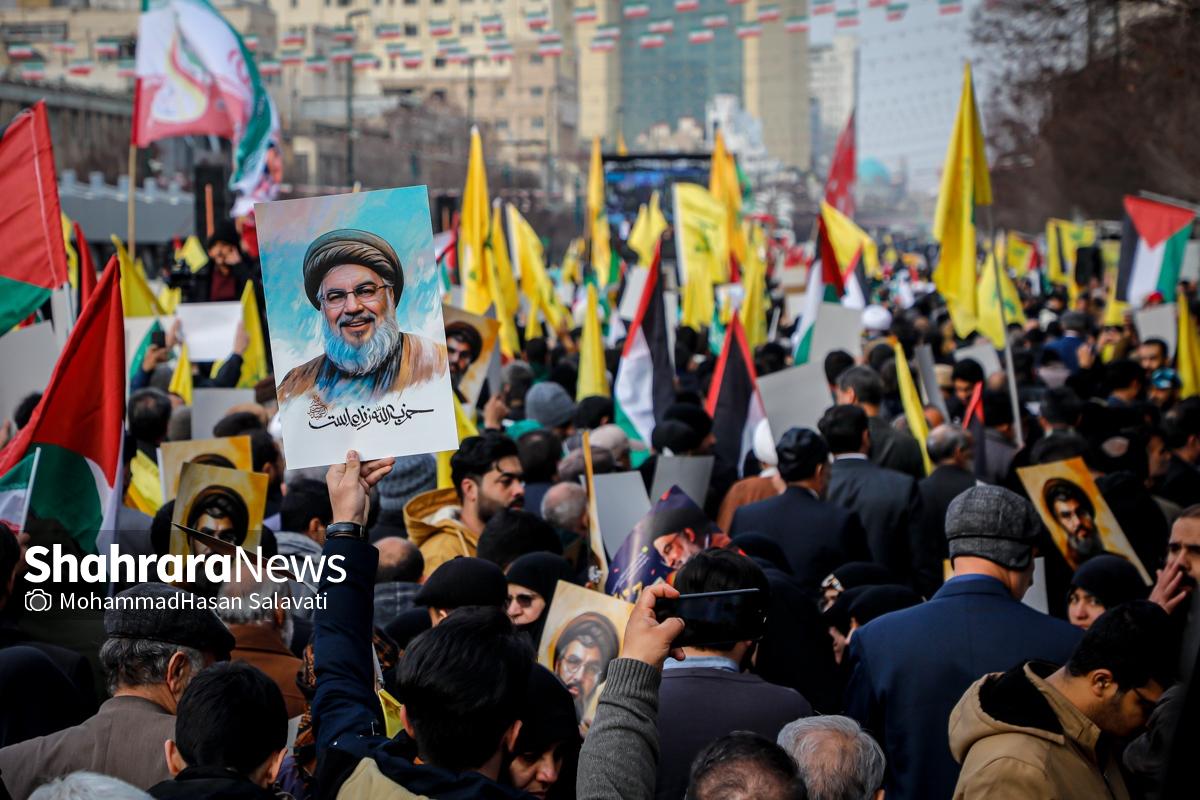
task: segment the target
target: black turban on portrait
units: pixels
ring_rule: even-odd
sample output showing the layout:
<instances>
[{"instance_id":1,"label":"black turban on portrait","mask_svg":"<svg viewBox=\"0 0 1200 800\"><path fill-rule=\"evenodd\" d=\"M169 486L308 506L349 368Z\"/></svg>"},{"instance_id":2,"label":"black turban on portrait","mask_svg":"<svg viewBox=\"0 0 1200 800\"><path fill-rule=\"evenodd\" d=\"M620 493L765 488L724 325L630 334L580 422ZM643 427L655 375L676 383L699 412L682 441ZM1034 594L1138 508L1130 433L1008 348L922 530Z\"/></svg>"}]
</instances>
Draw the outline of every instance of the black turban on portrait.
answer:
<instances>
[{"instance_id":1,"label":"black turban on portrait","mask_svg":"<svg viewBox=\"0 0 1200 800\"><path fill-rule=\"evenodd\" d=\"M339 229L325 233L310 244L303 259L303 270L305 290L311 304L319 310L320 304L318 294L322 280L329 271L338 266L348 264L356 264L370 269L378 274L382 280L394 286L394 296L398 299L403 289L404 278L401 264L392 246L380 236L358 229Z\"/></svg>"}]
</instances>

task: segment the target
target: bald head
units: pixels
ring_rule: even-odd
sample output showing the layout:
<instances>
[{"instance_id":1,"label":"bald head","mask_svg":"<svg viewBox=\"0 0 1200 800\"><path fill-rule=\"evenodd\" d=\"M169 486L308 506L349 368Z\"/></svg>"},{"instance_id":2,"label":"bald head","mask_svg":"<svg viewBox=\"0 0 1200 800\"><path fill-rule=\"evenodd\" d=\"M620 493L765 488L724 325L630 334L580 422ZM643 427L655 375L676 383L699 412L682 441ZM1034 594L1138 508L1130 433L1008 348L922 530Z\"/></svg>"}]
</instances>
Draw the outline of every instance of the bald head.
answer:
<instances>
[{"instance_id":1,"label":"bald head","mask_svg":"<svg viewBox=\"0 0 1200 800\"><path fill-rule=\"evenodd\" d=\"M541 510L543 519L556 527L583 535L588 534L587 500L587 491L578 483L562 482L551 487L544 496Z\"/></svg>"},{"instance_id":2,"label":"bald head","mask_svg":"<svg viewBox=\"0 0 1200 800\"><path fill-rule=\"evenodd\" d=\"M424 571L424 560L418 548L410 540L396 536L388 536L373 543L379 554L376 578L376 583L403 582L415 583L419 581Z\"/></svg>"}]
</instances>

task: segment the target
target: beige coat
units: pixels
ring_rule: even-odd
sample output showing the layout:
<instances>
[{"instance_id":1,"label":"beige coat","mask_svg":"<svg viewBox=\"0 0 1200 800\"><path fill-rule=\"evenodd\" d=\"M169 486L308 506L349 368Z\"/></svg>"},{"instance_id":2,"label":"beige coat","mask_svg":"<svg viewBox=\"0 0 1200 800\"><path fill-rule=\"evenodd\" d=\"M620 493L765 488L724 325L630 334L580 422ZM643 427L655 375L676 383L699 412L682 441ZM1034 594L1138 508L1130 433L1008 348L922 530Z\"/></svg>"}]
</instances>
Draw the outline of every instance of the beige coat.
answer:
<instances>
[{"instance_id":1,"label":"beige coat","mask_svg":"<svg viewBox=\"0 0 1200 800\"><path fill-rule=\"evenodd\" d=\"M951 754L962 766L953 800L1031 800L1095 800L1099 799L1126 800L1130 797L1111 749L1103 745L1100 728L1043 679L1056 667L1032 662L1008 672L989 674L972 685L951 713L949 731Z\"/></svg>"},{"instance_id":2,"label":"beige coat","mask_svg":"<svg viewBox=\"0 0 1200 800\"><path fill-rule=\"evenodd\" d=\"M424 578L428 578L438 566L458 556L475 557L477 553L478 535L461 522L461 509L456 491L452 487L423 493L410 500L404 508L405 523L409 538L419 549L424 559Z\"/></svg>"},{"instance_id":3,"label":"beige coat","mask_svg":"<svg viewBox=\"0 0 1200 800\"><path fill-rule=\"evenodd\" d=\"M139 697L121 696L106 700L94 716L77 726L0 749L0 776L14 800L22 800L43 783L79 770L91 771L120 779L142 790L172 777L167 768L163 743L174 736L175 717L157 704Z\"/></svg>"}]
</instances>

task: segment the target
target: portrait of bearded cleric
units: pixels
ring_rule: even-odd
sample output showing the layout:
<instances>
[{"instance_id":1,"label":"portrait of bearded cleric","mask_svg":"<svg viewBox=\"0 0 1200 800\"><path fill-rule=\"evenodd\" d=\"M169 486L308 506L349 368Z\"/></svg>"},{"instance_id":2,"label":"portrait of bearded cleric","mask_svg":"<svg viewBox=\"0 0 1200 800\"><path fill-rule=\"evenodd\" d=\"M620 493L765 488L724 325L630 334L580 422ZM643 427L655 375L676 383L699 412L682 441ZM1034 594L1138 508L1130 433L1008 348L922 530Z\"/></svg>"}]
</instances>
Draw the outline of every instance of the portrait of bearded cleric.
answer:
<instances>
[{"instance_id":1,"label":"portrait of bearded cleric","mask_svg":"<svg viewBox=\"0 0 1200 800\"><path fill-rule=\"evenodd\" d=\"M297 399L317 400L323 405L375 402L390 394L427 382L444 374L448 367L446 346L400 330L395 311L404 287L404 272L394 249L381 237L363 230L341 229L322 234L309 245L302 266L305 292L312 306L322 314L321 331L324 353L289 371L279 386L278 399L281 405Z\"/></svg>"}]
</instances>

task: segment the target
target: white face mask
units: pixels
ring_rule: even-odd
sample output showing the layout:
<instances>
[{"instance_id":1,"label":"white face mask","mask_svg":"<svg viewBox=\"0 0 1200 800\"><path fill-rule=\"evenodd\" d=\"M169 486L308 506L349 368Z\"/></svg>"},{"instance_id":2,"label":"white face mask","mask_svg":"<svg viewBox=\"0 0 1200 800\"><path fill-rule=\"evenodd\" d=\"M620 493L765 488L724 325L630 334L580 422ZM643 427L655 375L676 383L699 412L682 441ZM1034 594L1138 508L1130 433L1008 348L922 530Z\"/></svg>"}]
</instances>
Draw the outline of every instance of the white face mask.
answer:
<instances>
[{"instance_id":1,"label":"white face mask","mask_svg":"<svg viewBox=\"0 0 1200 800\"><path fill-rule=\"evenodd\" d=\"M1071 373L1064 365L1056 363L1038 368L1037 373L1041 381L1049 388L1054 389L1062 387Z\"/></svg>"}]
</instances>

